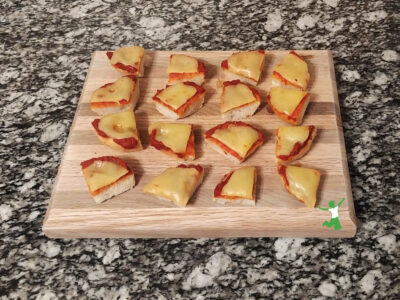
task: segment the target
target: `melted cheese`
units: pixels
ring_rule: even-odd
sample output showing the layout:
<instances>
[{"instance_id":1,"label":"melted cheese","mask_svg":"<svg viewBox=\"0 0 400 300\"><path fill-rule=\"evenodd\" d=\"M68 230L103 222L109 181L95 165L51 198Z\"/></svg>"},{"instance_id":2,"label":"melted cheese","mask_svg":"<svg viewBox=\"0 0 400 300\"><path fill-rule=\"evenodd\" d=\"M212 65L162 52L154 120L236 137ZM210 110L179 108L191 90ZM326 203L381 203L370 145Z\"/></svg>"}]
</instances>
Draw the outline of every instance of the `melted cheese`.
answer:
<instances>
[{"instance_id":1,"label":"melted cheese","mask_svg":"<svg viewBox=\"0 0 400 300\"><path fill-rule=\"evenodd\" d=\"M228 63L229 71L252 79L258 81L261 74L265 56L266 55L256 50L254 51L249 51L234 53L228 58Z\"/></svg>"},{"instance_id":2,"label":"melted cheese","mask_svg":"<svg viewBox=\"0 0 400 300\"><path fill-rule=\"evenodd\" d=\"M139 46L129 46L127 47L123 47L118 49L114 52L112 57L110 61L113 65L120 63L125 64L123 65L133 66L137 69L139 69L141 61L144 55L144 48Z\"/></svg>"},{"instance_id":3,"label":"melted cheese","mask_svg":"<svg viewBox=\"0 0 400 300\"><path fill-rule=\"evenodd\" d=\"M235 170L226 184L222 189L221 195L237 197L248 199L253 199L254 201L253 194L253 188L255 181L255 167L242 167L242 168Z\"/></svg>"},{"instance_id":4,"label":"melted cheese","mask_svg":"<svg viewBox=\"0 0 400 300\"><path fill-rule=\"evenodd\" d=\"M112 162L106 161L97 160L86 168L82 170L83 174L91 192L93 192L114 182L124 175L128 173L128 170L117 164Z\"/></svg>"},{"instance_id":5,"label":"melted cheese","mask_svg":"<svg viewBox=\"0 0 400 300\"><path fill-rule=\"evenodd\" d=\"M175 55L171 55L170 62L167 71L169 73L198 73L198 61L194 58L190 56L178 54L173 54Z\"/></svg>"},{"instance_id":6,"label":"melted cheese","mask_svg":"<svg viewBox=\"0 0 400 300\"><path fill-rule=\"evenodd\" d=\"M221 114L247 103L250 103L256 100L256 98L250 88L246 84L238 83L240 84L226 86L222 95L221 102Z\"/></svg>"},{"instance_id":7,"label":"melted cheese","mask_svg":"<svg viewBox=\"0 0 400 300\"><path fill-rule=\"evenodd\" d=\"M316 170L308 168L299 167L293 166L287 166L286 171L286 175L289 185L289 189L292 194L303 201L307 207L314 207L316 202L316 195L319 183L320 177L320 173Z\"/></svg>"},{"instance_id":8,"label":"melted cheese","mask_svg":"<svg viewBox=\"0 0 400 300\"><path fill-rule=\"evenodd\" d=\"M299 90L293 89L287 89L279 87L272 87L270 93L270 101L273 107L279 111L288 115L292 115L292 114L301 101L307 93L307 92Z\"/></svg>"},{"instance_id":9,"label":"melted cheese","mask_svg":"<svg viewBox=\"0 0 400 300\"><path fill-rule=\"evenodd\" d=\"M249 150L252 146L259 138L258 133L255 129L247 126L230 126L229 128L218 129L211 135L233 150L237 152L240 156L244 158Z\"/></svg>"},{"instance_id":10,"label":"melted cheese","mask_svg":"<svg viewBox=\"0 0 400 300\"><path fill-rule=\"evenodd\" d=\"M162 197L170 200L181 206L185 206L189 200L197 185L199 173L195 168L168 168L158 176L154 178L144 187L143 191L147 193Z\"/></svg>"},{"instance_id":11,"label":"melted cheese","mask_svg":"<svg viewBox=\"0 0 400 300\"><path fill-rule=\"evenodd\" d=\"M196 94L197 90L195 87L181 83L177 83L166 88L160 93L159 93L157 97L162 101L169 105L175 109L177 109L185 103L192 97Z\"/></svg>"},{"instance_id":12,"label":"melted cheese","mask_svg":"<svg viewBox=\"0 0 400 300\"><path fill-rule=\"evenodd\" d=\"M105 133L110 137L116 139L120 139L132 137L138 138L137 133L135 117L133 111L129 110L121 112L108 115L101 118L98 125L99 129Z\"/></svg>"},{"instance_id":13,"label":"melted cheese","mask_svg":"<svg viewBox=\"0 0 400 300\"><path fill-rule=\"evenodd\" d=\"M130 101L131 95L135 87L135 82L128 77L121 77L115 82L104 87L101 87L94 91L91 98L91 102L117 102L123 99Z\"/></svg>"},{"instance_id":14,"label":"melted cheese","mask_svg":"<svg viewBox=\"0 0 400 300\"><path fill-rule=\"evenodd\" d=\"M278 72L279 74L287 80L300 86L304 89L306 88L309 80L310 76L308 72L308 67L306 62L293 54L288 54L283 61L279 64L275 66L274 71Z\"/></svg>"},{"instance_id":15,"label":"melted cheese","mask_svg":"<svg viewBox=\"0 0 400 300\"><path fill-rule=\"evenodd\" d=\"M280 127L278 131L277 151L277 155L289 155L291 152L294 146L297 142L302 143L306 141L309 135L309 126L286 126L284 127Z\"/></svg>"},{"instance_id":16,"label":"melted cheese","mask_svg":"<svg viewBox=\"0 0 400 300\"><path fill-rule=\"evenodd\" d=\"M157 131L155 137L156 140L159 141L177 153L185 153L191 132L192 128L191 124L173 123L155 123L150 125L149 130L149 135L155 128Z\"/></svg>"}]
</instances>

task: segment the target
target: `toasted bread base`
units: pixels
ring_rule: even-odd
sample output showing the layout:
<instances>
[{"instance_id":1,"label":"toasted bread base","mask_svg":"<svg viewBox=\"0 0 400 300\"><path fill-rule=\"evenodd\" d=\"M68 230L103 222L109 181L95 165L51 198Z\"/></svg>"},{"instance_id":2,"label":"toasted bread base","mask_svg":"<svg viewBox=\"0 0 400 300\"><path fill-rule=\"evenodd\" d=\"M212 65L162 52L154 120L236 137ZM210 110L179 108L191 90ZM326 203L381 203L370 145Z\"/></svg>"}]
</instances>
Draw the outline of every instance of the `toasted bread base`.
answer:
<instances>
[{"instance_id":1,"label":"toasted bread base","mask_svg":"<svg viewBox=\"0 0 400 300\"><path fill-rule=\"evenodd\" d=\"M135 180L134 175L133 173L128 176L124 176L111 185L110 187L98 194L94 196L92 195L96 203L101 203L108 199L109 199L124 192L129 190L135 186Z\"/></svg>"},{"instance_id":2,"label":"toasted bread base","mask_svg":"<svg viewBox=\"0 0 400 300\"><path fill-rule=\"evenodd\" d=\"M249 117L253 115L256 111L260 105L261 101L257 101L250 103L247 105L232 109L224 113L222 113L222 117L224 121L235 121L244 119Z\"/></svg>"},{"instance_id":3,"label":"toasted bread base","mask_svg":"<svg viewBox=\"0 0 400 300\"><path fill-rule=\"evenodd\" d=\"M111 106L105 107L95 107L91 106L91 110L101 116L107 115L109 114L116 113L124 111L131 109L135 109L136 106L140 95L140 92L139 81L137 80L134 91L133 92L130 99L129 103L125 105L122 105L118 103L114 103L116 104Z\"/></svg>"},{"instance_id":4,"label":"toasted bread base","mask_svg":"<svg viewBox=\"0 0 400 300\"><path fill-rule=\"evenodd\" d=\"M240 80L241 82L249 84L255 86L258 84L258 81L256 81L247 77L234 73L233 73L226 69L222 68L221 67L221 71L222 71L220 80L223 81L227 81Z\"/></svg>"},{"instance_id":5,"label":"toasted bread base","mask_svg":"<svg viewBox=\"0 0 400 300\"><path fill-rule=\"evenodd\" d=\"M163 115L172 119L176 120L182 118L184 118L192 114L198 110L203 106L205 93L202 96L198 98L196 102L195 102L181 115L179 115L165 106L158 102L155 102L156 109Z\"/></svg>"},{"instance_id":6,"label":"toasted bread base","mask_svg":"<svg viewBox=\"0 0 400 300\"><path fill-rule=\"evenodd\" d=\"M279 158L277 152L278 148L278 144L276 145L276 149L275 153L276 159L278 163L287 162L293 161L299 159L305 155L309 150L310 149L314 139L316 135L317 130L314 127L314 129L312 132L311 137L304 146L296 155L292 156L291 156L287 159L282 160L284 159Z\"/></svg>"},{"instance_id":7,"label":"toasted bread base","mask_svg":"<svg viewBox=\"0 0 400 300\"><path fill-rule=\"evenodd\" d=\"M243 198L239 198L234 200L223 198L217 197L213 197L213 200L220 204L231 204L229 203L240 204L246 206L254 206L256 205L256 201L254 200Z\"/></svg>"}]
</instances>

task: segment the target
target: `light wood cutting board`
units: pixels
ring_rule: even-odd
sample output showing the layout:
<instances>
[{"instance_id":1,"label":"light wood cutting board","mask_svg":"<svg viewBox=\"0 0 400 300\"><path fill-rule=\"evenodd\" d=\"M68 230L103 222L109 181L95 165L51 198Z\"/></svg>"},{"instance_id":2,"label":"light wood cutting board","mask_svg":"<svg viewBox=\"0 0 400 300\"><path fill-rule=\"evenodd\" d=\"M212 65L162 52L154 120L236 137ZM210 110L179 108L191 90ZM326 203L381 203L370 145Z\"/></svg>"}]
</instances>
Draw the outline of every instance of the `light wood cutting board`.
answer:
<instances>
[{"instance_id":1,"label":"light wood cutting board","mask_svg":"<svg viewBox=\"0 0 400 300\"><path fill-rule=\"evenodd\" d=\"M318 169L322 175L319 189L317 206L328 207L328 202L333 200L337 203L345 196L345 201L339 211L342 229L335 231L331 228L322 227L322 222L330 220L330 213L317 208L309 209L286 192L277 173L274 155L275 143L275 129L286 124L267 109L266 94L270 87L273 66L286 55L289 51L266 51L266 63L258 88L262 96L262 105L253 117L243 120L263 130L266 138L264 144L242 164L257 167L258 179L256 191L257 203L256 207L245 207L232 204L226 206L212 202L213 189L225 173L239 166L209 148L204 142L202 135L207 129L223 122L219 113L219 95L218 80L220 63L232 53L227 51L148 51L153 63L145 71L145 77L140 79L141 96L135 113L144 151L129 153L119 152L102 145L94 133L90 122L98 116L89 110L91 92L104 84L115 80L122 75L111 67L104 51L96 51L93 56L59 169L42 229L47 236L57 238L119 237L257 237L279 236L302 237L353 237L356 231L356 222L349 178L332 56L329 51L298 51L308 62L311 78L310 84L311 100L302 125L315 125L319 131L310 152L299 161L294 163ZM187 53L205 62L207 71L205 87L206 91L205 106L193 115L177 122L195 124L196 156L194 163L203 165L206 171L203 183L194 195L186 208L180 208L169 202L156 199L142 192L144 185L166 168L181 163L150 147L147 129L150 123L157 121L172 121L161 115L155 108L151 99L157 90L165 87L167 80L167 67L171 53ZM90 195L80 170L80 162L96 156L113 155L123 158L134 171L137 184L133 189L101 204L96 204Z\"/></svg>"}]
</instances>

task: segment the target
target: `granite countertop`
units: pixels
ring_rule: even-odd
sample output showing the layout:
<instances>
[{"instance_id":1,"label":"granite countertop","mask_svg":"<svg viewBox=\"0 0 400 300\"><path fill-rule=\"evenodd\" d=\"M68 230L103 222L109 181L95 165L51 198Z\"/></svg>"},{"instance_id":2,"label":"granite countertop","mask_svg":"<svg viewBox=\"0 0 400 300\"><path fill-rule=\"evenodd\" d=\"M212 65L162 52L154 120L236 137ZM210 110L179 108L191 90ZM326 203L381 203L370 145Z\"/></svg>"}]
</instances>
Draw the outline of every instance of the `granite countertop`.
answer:
<instances>
[{"instance_id":1,"label":"granite countertop","mask_svg":"<svg viewBox=\"0 0 400 300\"><path fill-rule=\"evenodd\" d=\"M0 299L62 299L85 298L119 299L144 298L172 299L299 298L341 298L393 299L400 294L400 225L400 150L400 113L398 23L399 1L353 1L347 0L257 1L145 1L131 5L112 0L76 1L71 5L60 1L20 1L3 0L0 5L2 13L0 20L1 49L0 188ZM45 238L41 227L59 163L93 51L139 44L148 49L179 49L218 50L241 49L331 49L334 57L344 131L355 206L360 225L356 237L351 239L249 238L235 239L120 239L56 240Z\"/></svg>"}]
</instances>

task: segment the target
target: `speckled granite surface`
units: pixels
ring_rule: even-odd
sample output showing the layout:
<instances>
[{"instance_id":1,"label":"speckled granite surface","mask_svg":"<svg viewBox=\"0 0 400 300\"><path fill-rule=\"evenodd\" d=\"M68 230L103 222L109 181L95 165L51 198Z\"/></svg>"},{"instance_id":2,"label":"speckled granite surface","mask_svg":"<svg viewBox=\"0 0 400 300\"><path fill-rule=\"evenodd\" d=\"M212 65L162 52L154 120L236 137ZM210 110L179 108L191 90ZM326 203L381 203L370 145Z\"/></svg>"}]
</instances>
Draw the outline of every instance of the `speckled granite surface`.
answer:
<instances>
[{"instance_id":1,"label":"speckled granite surface","mask_svg":"<svg viewBox=\"0 0 400 300\"><path fill-rule=\"evenodd\" d=\"M151 1L134 4L111 0L77 1L69 5L61 1L4 1L0 3L1 66L0 79L1 108L0 129L0 240L0 299L33 298L37 299L78 298L121 299L137 298L180 299L290 298L321 299L331 296L342 299L366 298L371 299L386 298L393 299L400 294L399 267L400 229L400 157L399 32L398 18L400 10L399 1L346 1L340 0L266 1L262 4L252 1L178 1L168 4L163 1ZM329 49L333 50L356 211L361 224L355 239L236 239L140 240L48 240L40 230L54 179L92 53L95 49L109 49L128 44L140 44L149 49Z\"/></svg>"}]
</instances>

